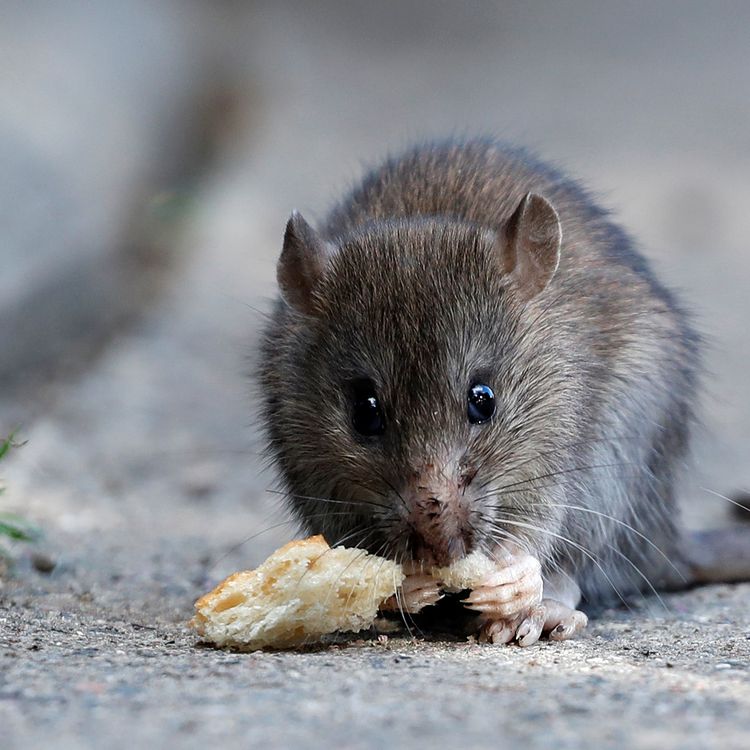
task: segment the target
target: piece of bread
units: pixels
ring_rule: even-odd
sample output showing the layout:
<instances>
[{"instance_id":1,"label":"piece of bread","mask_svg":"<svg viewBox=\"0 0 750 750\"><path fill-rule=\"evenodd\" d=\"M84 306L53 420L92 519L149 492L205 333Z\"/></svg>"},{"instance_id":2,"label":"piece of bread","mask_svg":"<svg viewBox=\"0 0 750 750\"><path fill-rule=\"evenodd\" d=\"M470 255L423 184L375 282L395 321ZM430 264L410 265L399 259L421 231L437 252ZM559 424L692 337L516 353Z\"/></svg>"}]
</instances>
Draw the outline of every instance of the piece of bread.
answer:
<instances>
[{"instance_id":1,"label":"piece of bread","mask_svg":"<svg viewBox=\"0 0 750 750\"><path fill-rule=\"evenodd\" d=\"M387 559L371 555L363 550L339 547L331 548L321 535L289 543L275 552L255 570L235 573L195 603L196 614L190 624L205 640L220 646L230 646L247 650L266 648L286 648L317 642L322 636L338 631L355 632L371 626L381 603L396 592L404 577L401 566Z\"/></svg>"},{"instance_id":2,"label":"piece of bread","mask_svg":"<svg viewBox=\"0 0 750 750\"><path fill-rule=\"evenodd\" d=\"M455 562L449 566L440 568L433 568L430 574L441 583L441 589L450 592L456 592L477 587L483 579L498 568L498 562L492 560L483 553L477 550L471 553L464 558Z\"/></svg>"}]
</instances>

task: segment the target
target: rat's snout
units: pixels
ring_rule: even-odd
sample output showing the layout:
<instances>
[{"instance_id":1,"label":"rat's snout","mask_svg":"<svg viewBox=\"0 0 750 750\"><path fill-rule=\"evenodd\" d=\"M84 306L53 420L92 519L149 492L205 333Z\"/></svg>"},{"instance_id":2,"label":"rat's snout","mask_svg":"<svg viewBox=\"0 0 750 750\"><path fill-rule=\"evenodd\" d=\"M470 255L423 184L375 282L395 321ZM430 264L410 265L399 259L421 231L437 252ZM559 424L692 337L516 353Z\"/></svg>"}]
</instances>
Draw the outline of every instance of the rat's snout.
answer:
<instances>
[{"instance_id":1,"label":"rat's snout","mask_svg":"<svg viewBox=\"0 0 750 750\"><path fill-rule=\"evenodd\" d=\"M431 463L427 463L413 474L407 485L405 497L408 514L407 521L411 531L411 549L414 560L430 565L445 566L466 556L472 550L473 536L468 522L469 510L462 492L466 481L447 468Z\"/></svg>"}]
</instances>

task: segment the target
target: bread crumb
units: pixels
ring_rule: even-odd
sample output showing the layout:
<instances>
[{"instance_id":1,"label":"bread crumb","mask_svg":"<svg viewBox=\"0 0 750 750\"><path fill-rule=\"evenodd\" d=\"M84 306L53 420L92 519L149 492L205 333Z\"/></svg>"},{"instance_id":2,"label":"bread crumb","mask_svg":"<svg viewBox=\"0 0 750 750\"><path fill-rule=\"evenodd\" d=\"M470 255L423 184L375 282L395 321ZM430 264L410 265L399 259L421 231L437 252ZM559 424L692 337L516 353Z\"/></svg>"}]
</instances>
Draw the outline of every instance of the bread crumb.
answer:
<instances>
[{"instance_id":1,"label":"bread crumb","mask_svg":"<svg viewBox=\"0 0 750 750\"><path fill-rule=\"evenodd\" d=\"M456 592L477 587L481 580L497 569L499 564L478 550L446 567L435 568L431 569L431 575L443 584L442 588L449 592Z\"/></svg>"}]
</instances>

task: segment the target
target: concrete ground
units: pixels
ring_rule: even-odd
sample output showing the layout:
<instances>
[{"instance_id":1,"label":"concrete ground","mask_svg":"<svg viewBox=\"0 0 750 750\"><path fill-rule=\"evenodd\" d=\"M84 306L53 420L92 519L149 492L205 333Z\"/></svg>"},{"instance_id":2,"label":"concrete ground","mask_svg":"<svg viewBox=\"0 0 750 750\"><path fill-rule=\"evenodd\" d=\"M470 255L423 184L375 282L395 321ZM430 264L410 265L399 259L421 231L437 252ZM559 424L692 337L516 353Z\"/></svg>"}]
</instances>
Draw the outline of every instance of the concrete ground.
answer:
<instances>
[{"instance_id":1,"label":"concrete ground","mask_svg":"<svg viewBox=\"0 0 750 750\"><path fill-rule=\"evenodd\" d=\"M525 649L395 638L303 653L241 655L200 648L185 626L195 598L229 572L254 565L293 534L262 466L249 378L263 311L274 292L274 268L284 224L292 207L318 217L365 164L413 139L449 133L491 132L531 145L584 178L637 237L666 279L682 290L709 340L705 429L696 442L696 470L684 481L685 515L691 527L731 524L729 504L710 493L750 489L750 382L748 372L750 189L750 51L745 40L750 13L745 3L702 4L500 3L328 3L216 3L204 22L222 72L229 110L200 174L159 195L144 190L134 205L173 207L166 215L141 210L147 238L171 246L158 293L76 368L4 389L0 396L0 434L20 423L26 444L0 466L6 490L0 507L20 511L44 529L42 542L14 547L16 572L0 580L0 745L4 748L195 747L214 742L224 747L545 747L744 748L750 746L750 584L713 586L605 612L579 640Z\"/></svg>"}]
</instances>

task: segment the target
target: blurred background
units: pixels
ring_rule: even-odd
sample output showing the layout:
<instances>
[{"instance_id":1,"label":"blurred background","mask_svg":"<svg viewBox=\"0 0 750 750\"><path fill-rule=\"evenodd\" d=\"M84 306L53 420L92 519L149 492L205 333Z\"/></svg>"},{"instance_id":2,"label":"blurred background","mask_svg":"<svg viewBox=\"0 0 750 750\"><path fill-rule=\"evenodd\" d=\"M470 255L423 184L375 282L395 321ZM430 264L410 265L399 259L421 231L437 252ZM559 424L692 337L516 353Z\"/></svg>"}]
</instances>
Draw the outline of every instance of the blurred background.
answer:
<instances>
[{"instance_id":1,"label":"blurred background","mask_svg":"<svg viewBox=\"0 0 750 750\"><path fill-rule=\"evenodd\" d=\"M122 599L184 613L196 583L257 561L295 530L282 522L270 474L262 470L250 379L259 328L274 291L274 268L286 219L294 207L316 220L365 167L413 140L455 134L493 134L531 147L584 180L630 231L665 280L682 292L708 342L705 427L696 443L696 471L685 484L686 510L692 526L730 523L729 505L703 489L727 492L750 488L750 356L747 349L750 314L750 4L743 2L413 2L286 2L103 0L99 2L4 2L0 25L0 435L17 427L26 444L2 468L7 491L0 502L42 525L49 555L84 588L121 580ZM262 528L269 532L240 544Z\"/></svg>"}]
</instances>

